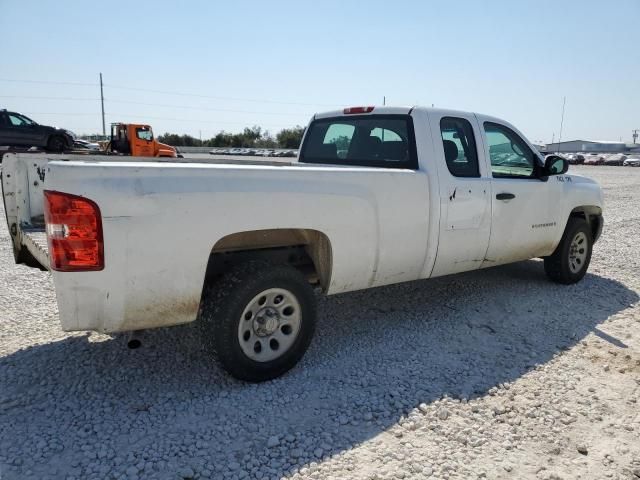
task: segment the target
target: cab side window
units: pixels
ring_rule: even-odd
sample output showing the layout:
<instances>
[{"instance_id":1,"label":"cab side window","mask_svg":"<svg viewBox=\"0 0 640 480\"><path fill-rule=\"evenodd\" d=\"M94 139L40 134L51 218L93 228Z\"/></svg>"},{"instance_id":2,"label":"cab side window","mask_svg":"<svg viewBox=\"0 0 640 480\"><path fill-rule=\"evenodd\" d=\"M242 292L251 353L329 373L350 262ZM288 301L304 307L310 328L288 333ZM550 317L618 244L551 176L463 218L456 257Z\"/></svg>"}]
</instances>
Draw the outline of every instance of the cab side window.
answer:
<instances>
[{"instance_id":1,"label":"cab side window","mask_svg":"<svg viewBox=\"0 0 640 480\"><path fill-rule=\"evenodd\" d=\"M153 140L153 135L151 131L147 128L136 128L136 135L138 139L149 141Z\"/></svg>"},{"instance_id":2,"label":"cab side window","mask_svg":"<svg viewBox=\"0 0 640 480\"><path fill-rule=\"evenodd\" d=\"M440 122L441 134L445 158L448 169L453 176L460 177L480 177L477 150L472 126L469 121L461 118L451 117L443 117Z\"/></svg>"},{"instance_id":3,"label":"cab side window","mask_svg":"<svg viewBox=\"0 0 640 480\"><path fill-rule=\"evenodd\" d=\"M501 125L489 122L485 122L484 127L487 139L491 164L492 176L496 178L531 178L535 176L536 155L528 146L522 138L506 126Z\"/></svg>"}]
</instances>

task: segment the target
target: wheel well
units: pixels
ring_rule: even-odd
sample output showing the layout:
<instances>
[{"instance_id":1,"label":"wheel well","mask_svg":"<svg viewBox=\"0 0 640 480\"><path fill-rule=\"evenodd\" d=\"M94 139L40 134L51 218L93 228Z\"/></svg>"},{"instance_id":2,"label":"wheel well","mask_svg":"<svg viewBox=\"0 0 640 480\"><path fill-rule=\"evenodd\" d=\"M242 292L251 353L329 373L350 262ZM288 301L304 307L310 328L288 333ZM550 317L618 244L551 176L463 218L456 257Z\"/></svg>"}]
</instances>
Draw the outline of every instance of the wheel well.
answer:
<instances>
[{"instance_id":1,"label":"wheel well","mask_svg":"<svg viewBox=\"0 0 640 480\"><path fill-rule=\"evenodd\" d=\"M573 209L570 214L570 217L582 218L587 221L591 231L594 242L598 239L602 228L602 211L600 207L594 206L581 206Z\"/></svg>"},{"instance_id":2,"label":"wheel well","mask_svg":"<svg viewBox=\"0 0 640 480\"><path fill-rule=\"evenodd\" d=\"M207 283L213 281L234 265L252 260L263 260L277 264L288 264L300 270L308 279L310 283L319 285L326 291L330 283L332 260L331 244L327 236L321 232L309 229L266 229L234 233L224 237L217 241L210 252L205 279Z\"/></svg>"}]
</instances>

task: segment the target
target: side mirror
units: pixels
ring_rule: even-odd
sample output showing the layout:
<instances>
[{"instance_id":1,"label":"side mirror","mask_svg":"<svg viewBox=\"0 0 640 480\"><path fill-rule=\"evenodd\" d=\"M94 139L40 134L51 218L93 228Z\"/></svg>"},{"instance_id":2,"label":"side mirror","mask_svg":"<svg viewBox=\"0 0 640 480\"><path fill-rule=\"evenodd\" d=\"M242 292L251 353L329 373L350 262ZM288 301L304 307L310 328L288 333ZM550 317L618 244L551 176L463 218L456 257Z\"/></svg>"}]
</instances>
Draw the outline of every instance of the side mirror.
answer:
<instances>
[{"instance_id":1,"label":"side mirror","mask_svg":"<svg viewBox=\"0 0 640 480\"><path fill-rule=\"evenodd\" d=\"M552 154L546 156L544 166L545 175L551 176L552 175L560 175L565 173L568 171L569 165L568 161L563 157Z\"/></svg>"}]
</instances>

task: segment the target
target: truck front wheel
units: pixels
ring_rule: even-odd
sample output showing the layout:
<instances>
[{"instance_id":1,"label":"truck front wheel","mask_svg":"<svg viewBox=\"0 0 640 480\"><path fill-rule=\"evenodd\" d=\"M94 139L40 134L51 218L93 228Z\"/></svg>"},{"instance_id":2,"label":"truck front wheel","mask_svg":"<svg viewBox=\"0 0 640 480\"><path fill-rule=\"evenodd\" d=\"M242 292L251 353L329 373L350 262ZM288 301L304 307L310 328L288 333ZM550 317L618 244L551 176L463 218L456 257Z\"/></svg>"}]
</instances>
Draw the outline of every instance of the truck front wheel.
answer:
<instances>
[{"instance_id":1,"label":"truck front wheel","mask_svg":"<svg viewBox=\"0 0 640 480\"><path fill-rule=\"evenodd\" d=\"M552 255L544 258L544 268L547 275L550 279L558 283L567 284L572 284L581 280L586 273L591 259L593 239L591 231L587 222L583 218L575 217L570 217L560 243Z\"/></svg>"},{"instance_id":2,"label":"truck front wheel","mask_svg":"<svg viewBox=\"0 0 640 480\"><path fill-rule=\"evenodd\" d=\"M315 328L315 298L314 293L306 278L295 268L285 265L273 265L259 260L238 265L224 275L209 288L205 296L200 321L205 346L215 355L225 370L238 379L254 382L270 380L283 374L297 364L309 347Z\"/></svg>"}]
</instances>

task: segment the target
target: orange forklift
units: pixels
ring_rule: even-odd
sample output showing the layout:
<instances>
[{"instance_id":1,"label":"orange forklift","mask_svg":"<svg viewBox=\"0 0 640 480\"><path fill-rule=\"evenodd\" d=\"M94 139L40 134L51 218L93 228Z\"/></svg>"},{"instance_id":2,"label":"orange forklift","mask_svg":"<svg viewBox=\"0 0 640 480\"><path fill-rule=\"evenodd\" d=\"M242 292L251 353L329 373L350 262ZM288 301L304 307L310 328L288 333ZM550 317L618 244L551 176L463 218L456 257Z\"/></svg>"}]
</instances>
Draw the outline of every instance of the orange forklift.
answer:
<instances>
[{"instance_id":1,"label":"orange forklift","mask_svg":"<svg viewBox=\"0 0 640 480\"><path fill-rule=\"evenodd\" d=\"M178 155L174 147L158 142L154 137L152 129L150 125L136 124L111 123L111 135L107 150L111 153L126 155L146 157L171 157L175 158L183 155Z\"/></svg>"}]
</instances>

